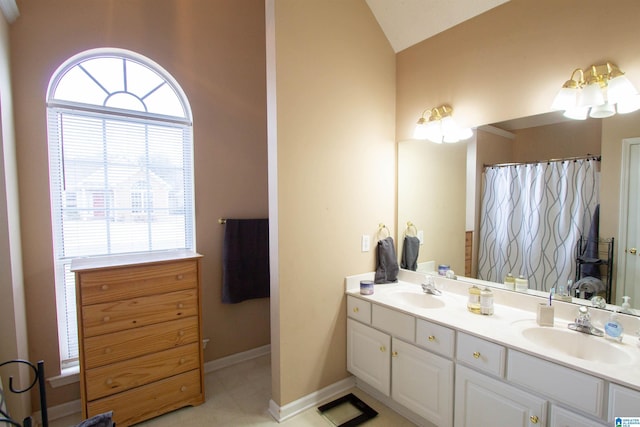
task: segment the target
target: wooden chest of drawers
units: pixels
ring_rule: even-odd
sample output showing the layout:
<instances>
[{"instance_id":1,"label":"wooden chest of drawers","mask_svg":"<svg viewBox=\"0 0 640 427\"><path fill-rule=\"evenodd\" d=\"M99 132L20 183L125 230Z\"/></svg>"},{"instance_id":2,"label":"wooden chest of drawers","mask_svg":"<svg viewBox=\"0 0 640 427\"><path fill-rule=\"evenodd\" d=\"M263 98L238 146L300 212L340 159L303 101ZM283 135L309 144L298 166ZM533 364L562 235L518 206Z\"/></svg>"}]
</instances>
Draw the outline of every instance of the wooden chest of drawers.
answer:
<instances>
[{"instance_id":1,"label":"wooden chest of drawers","mask_svg":"<svg viewBox=\"0 0 640 427\"><path fill-rule=\"evenodd\" d=\"M185 406L201 404L204 400L203 363L201 322L200 255L186 251L79 259L73 260L71 268L76 276L76 294L78 313L81 399L84 418L112 410L117 427L128 426Z\"/></svg>"}]
</instances>

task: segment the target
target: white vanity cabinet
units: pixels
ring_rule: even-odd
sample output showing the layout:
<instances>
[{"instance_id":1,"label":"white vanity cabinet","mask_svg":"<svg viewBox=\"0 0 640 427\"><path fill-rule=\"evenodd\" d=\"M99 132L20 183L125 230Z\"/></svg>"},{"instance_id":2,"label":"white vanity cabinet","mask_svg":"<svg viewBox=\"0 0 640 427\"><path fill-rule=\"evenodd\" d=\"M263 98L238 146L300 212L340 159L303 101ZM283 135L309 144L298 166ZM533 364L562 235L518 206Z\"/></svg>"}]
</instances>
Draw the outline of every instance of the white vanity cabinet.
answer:
<instances>
[{"instance_id":1,"label":"white vanity cabinet","mask_svg":"<svg viewBox=\"0 0 640 427\"><path fill-rule=\"evenodd\" d=\"M499 380L473 370L458 363L456 369L455 392L455 427L479 427L496 426L523 427L546 426L546 420L547 404L546 400L507 384Z\"/></svg>"},{"instance_id":2,"label":"white vanity cabinet","mask_svg":"<svg viewBox=\"0 0 640 427\"><path fill-rule=\"evenodd\" d=\"M609 388L608 420L612 426L616 417L636 417L640 416L640 391L633 390L616 384L611 384Z\"/></svg>"},{"instance_id":3,"label":"white vanity cabinet","mask_svg":"<svg viewBox=\"0 0 640 427\"><path fill-rule=\"evenodd\" d=\"M555 405L552 405L550 412L549 426L556 427L606 427L607 425L592 420Z\"/></svg>"},{"instance_id":4,"label":"white vanity cabinet","mask_svg":"<svg viewBox=\"0 0 640 427\"><path fill-rule=\"evenodd\" d=\"M356 299L348 295L347 344L347 369L360 380L415 414L438 426L447 427L452 426L453 408L453 375L454 369L452 360L434 354L415 345L416 318L399 311L373 304L368 308L362 306L363 301L350 301ZM371 326L363 323L367 321L366 315L363 319L362 312L371 312ZM447 332L440 330L438 334L446 343Z\"/></svg>"}]
</instances>

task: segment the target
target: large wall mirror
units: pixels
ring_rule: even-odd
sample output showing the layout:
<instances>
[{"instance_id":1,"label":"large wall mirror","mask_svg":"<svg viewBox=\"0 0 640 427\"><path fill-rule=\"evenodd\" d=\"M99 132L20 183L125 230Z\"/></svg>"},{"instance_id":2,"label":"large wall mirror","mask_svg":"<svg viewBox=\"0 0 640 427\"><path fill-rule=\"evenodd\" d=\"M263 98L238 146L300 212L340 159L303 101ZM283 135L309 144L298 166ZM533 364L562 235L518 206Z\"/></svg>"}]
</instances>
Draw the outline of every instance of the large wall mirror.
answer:
<instances>
[{"instance_id":1,"label":"large wall mirror","mask_svg":"<svg viewBox=\"0 0 640 427\"><path fill-rule=\"evenodd\" d=\"M607 276L611 270L611 286L610 301L614 308L621 303L623 294L631 297L631 305L637 315L640 311L640 278L637 274L639 258L636 249L638 232L633 223L627 226L620 209L635 209L638 183L634 184L633 171L640 169L634 147L640 152L640 140L631 140L640 136L640 112L630 114L582 121L565 120L560 114L551 113L478 127L473 138L465 143L451 144L433 144L426 141L400 141L398 148L398 256L402 255L403 242L406 235L419 234L423 241L419 248L418 265L429 269L445 263L460 276L478 277L478 259L480 234L482 186L484 165L546 162L553 159L569 160L586 158L596 169L598 203L597 222L598 240L604 243L596 248L598 258L607 259L607 240L613 238L613 258L610 266L598 267L602 282L606 284ZM575 277L577 252L562 256L555 253L542 254L560 267L559 279L537 286L540 295L548 295L548 290L556 284ZM584 239L588 237L594 217L593 203L583 220L589 225L584 231ZM491 282L502 283L502 277L492 277ZM590 299L593 294L588 292L581 295ZM627 273L619 272L619 268L626 269ZM637 210L631 217L638 218ZM632 186L625 184L631 178ZM574 189L571 183L566 191ZM574 247L580 243L576 237Z\"/></svg>"}]
</instances>

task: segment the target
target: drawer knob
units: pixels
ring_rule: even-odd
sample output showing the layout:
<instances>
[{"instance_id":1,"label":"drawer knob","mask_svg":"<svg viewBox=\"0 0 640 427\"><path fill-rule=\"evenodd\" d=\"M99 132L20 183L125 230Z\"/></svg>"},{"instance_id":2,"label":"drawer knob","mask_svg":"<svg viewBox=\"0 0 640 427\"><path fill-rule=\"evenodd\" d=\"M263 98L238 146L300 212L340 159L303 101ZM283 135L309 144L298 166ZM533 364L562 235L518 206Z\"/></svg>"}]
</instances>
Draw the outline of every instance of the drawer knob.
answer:
<instances>
[{"instance_id":1,"label":"drawer knob","mask_svg":"<svg viewBox=\"0 0 640 427\"><path fill-rule=\"evenodd\" d=\"M359 308L358 307L354 307L353 310L354 313L358 313L359 312Z\"/></svg>"},{"instance_id":2,"label":"drawer knob","mask_svg":"<svg viewBox=\"0 0 640 427\"><path fill-rule=\"evenodd\" d=\"M187 389L187 387L183 385L184 386L181 386L180 390L181 392L185 392Z\"/></svg>"},{"instance_id":3,"label":"drawer knob","mask_svg":"<svg viewBox=\"0 0 640 427\"><path fill-rule=\"evenodd\" d=\"M110 354L112 351L113 350L109 347L108 347L104 349L104 353L106 354Z\"/></svg>"},{"instance_id":4,"label":"drawer knob","mask_svg":"<svg viewBox=\"0 0 640 427\"><path fill-rule=\"evenodd\" d=\"M480 352L477 351L473 353L473 357L476 359L479 359L481 355Z\"/></svg>"},{"instance_id":5,"label":"drawer knob","mask_svg":"<svg viewBox=\"0 0 640 427\"><path fill-rule=\"evenodd\" d=\"M428 341L432 342L435 341L436 337L434 335L430 335L429 337L428 335Z\"/></svg>"},{"instance_id":6,"label":"drawer knob","mask_svg":"<svg viewBox=\"0 0 640 427\"><path fill-rule=\"evenodd\" d=\"M386 351L386 347L384 346L380 346L380 348L379 348L381 352L385 352Z\"/></svg>"},{"instance_id":7,"label":"drawer knob","mask_svg":"<svg viewBox=\"0 0 640 427\"><path fill-rule=\"evenodd\" d=\"M186 359L184 358L180 358L179 363L181 365L185 363L186 361Z\"/></svg>"},{"instance_id":8,"label":"drawer knob","mask_svg":"<svg viewBox=\"0 0 640 427\"><path fill-rule=\"evenodd\" d=\"M107 322L110 321L110 316L104 316L103 318L103 322Z\"/></svg>"},{"instance_id":9,"label":"drawer knob","mask_svg":"<svg viewBox=\"0 0 640 427\"><path fill-rule=\"evenodd\" d=\"M101 290L105 291L109 289L109 286L107 284L103 284L101 287Z\"/></svg>"},{"instance_id":10,"label":"drawer knob","mask_svg":"<svg viewBox=\"0 0 640 427\"><path fill-rule=\"evenodd\" d=\"M398 353L397 351L393 351L392 353L392 357L398 357Z\"/></svg>"},{"instance_id":11,"label":"drawer knob","mask_svg":"<svg viewBox=\"0 0 640 427\"><path fill-rule=\"evenodd\" d=\"M178 303L177 306L177 308L181 309L184 308L184 304L182 303Z\"/></svg>"},{"instance_id":12,"label":"drawer knob","mask_svg":"<svg viewBox=\"0 0 640 427\"><path fill-rule=\"evenodd\" d=\"M534 415L530 417L530 421L534 424L537 424L539 420L537 416Z\"/></svg>"},{"instance_id":13,"label":"drawer knob","mask_svg":"<svg viewBox=\"0 0 640 427\"><path fill-rule=\"evenodd\" d=\"M106 381L107 386L108 385L112 385L113 384L113 380L110 378L109 377Z\"/></svg>"},{"instance_id":14,"label":"drawer knob","mask_svg":"<svg viewBox=\"0 0 640 427\"><path fill-rule=\"evenodd\" d=\"M181 337L185 335L185 332L183 330L179 330L178 332L178 336L180 336Z\"/></svg>"},{"instance_id":15,"label":"drawer knob","mask_svg":"<svg viewBox=\"0 0 640 427\"><path fill-rule=\"evenodd\" d=\"M176 277L177 280L182 280L184 278L183 274L178 274Z\"/></svg>"}]
</instances>

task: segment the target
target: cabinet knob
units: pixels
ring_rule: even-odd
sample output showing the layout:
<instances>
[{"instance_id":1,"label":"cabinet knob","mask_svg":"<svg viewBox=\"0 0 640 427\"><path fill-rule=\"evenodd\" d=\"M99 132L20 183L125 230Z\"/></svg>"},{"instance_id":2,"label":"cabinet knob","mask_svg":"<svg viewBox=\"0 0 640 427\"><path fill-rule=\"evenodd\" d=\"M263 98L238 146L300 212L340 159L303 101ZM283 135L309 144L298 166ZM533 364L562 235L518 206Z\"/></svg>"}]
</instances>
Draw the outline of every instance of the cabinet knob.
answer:
<instances>
[{"instance_id":1,"label":"cabinet knob","mask_svg":"<svg viewBox=\"0 0 640 427\"><path fill-rule=\"evenodd\" d=\"M398 357L398 353L397 351L393 351L392 353L392 357Z\"/></svg>"},{"instance_id":2,"label":"cabinet knob","mask_svg":"<svg viewBox=\"0 0 640 427\"><path fill-rule=\"evenodd\" d=\"M103 318L103 322L107 322L110 321L110 316L104 316Z\"/></svg>"},{"instance_id":3,"label":"cabinet knob","mask_svg":"<svg viewBox=\"0 0 640 427\"><path fill-rule=\"evenodd\" d=\"M111 385L113 384L113 380L111 378L107 378L106 383L107 385Z\"/></svg>"},{"instance_id":4,"label":"cabinet knob","mask_svg":"<svg viewBox=\"0 0 640 427\"><path fill-rule=\"evenodd\" d=\"M101 290L105 291L109 289L109 286L107 284L103 284L101 287Z\"/></svg>"},{"instance_id":5,"label":"cabinet knob","mask_svg":"<svg viewBox=\"0 0 640 427\"><path fill-rule=\"evenodd\" d=\"M629 252L634 255L637 253L637 249L635 248L630 248Z\"/></svg>"},{"instance_id":6,"label":"cabinet knob","mask_svg":"<svg viewBox=\"0 0 640 427\"><path fill-rule=\"evenodd\" d=\"M358 313L359 312L359 308L358 307L354 307L353 310L354 313Z\"/></svg>"},{"instance_id":7,"label":"cabinet knob","mask_svg":"<svg viewBox=\"0 0 640 427\"><path fill-rule=\"evenodd\" d=\"M178 332L178 336L180 336L181 337L185 335L185 332L183 330L179 330Z\"/></svg>"},{"instance_id":8,"label":"cabinet knob","mask_svg":"<svg viewBox=\"0 0 640 427\"><path fill-rule=\"evenodd\" d=\"M537 416L533 415L530 417L530 421L534 424L537 424L539 420Z\"/></svg>"},{"instance_id":9,"label":"cabinet knob","mask_svg":"<svg viewBox=\"0 0 640 427\"><path fill-rule=\"evenodd\" d=\"M178 274L176 277L177 280L182 280L184 278L183 274Z\"/></svg>"},{"instance_id":10,"label":"cabinet knob","mask_svg":"<svg viewBox=\"0 0 640 427\"><path fill-rule=\"evenodd\" d=\"M185 392L187 389L187 387L183 385L184 386L181 386L180 390L181 392Z\"/></svg>"},{"instance_id":11,"label":"cabinet knob","mask_svg":"<svg viewBox=\"0 0 640 427\"><path fill-rule=\"evenodd\" d=\"M113 350L109 347L108 347L104 349L104 353L106 354L110 354L112 351Z\"/></svg>"},{"instance_id":12,"label":"cabinet knob","mask_svg":"<svg viewBox=\"0 0 640 427\"><path fill-rule=\"evenodd\" d=\"M481 355L480 352L477 351L473 353L473 357L476 359L479 359Z\"/></svg>"},{"instance_id":13,"label":"cabinet knob","mask_svg":"<svg viewBox=\"0 0 640 427\"><path fill-rule=\"evenodd\" d=\"M430 335L429 337L428 335L428 341L432 342L435 341L436 337L434 335Z\"/></svg>"},{"instance_id":14,"label":"cabinet knob","mask_svg":"<svg viewBox=\"0 0 640 427\"><path fill-rule=\"evenodd\" d=\"M384 346L380 346L379 348L381 352L385 352L386 351L386 347Z\"/></svg>"},{"instance_id":15,"label":"cabinet knob","mask_svg":"<svg viewBox=\"0 0 640 427\"><path fill-rule=\"evenodd\" d=\"M177 308L181 309L184 308L184 304L182 303L178 303L177 306Z\"/></svg>"}]
</instances>

